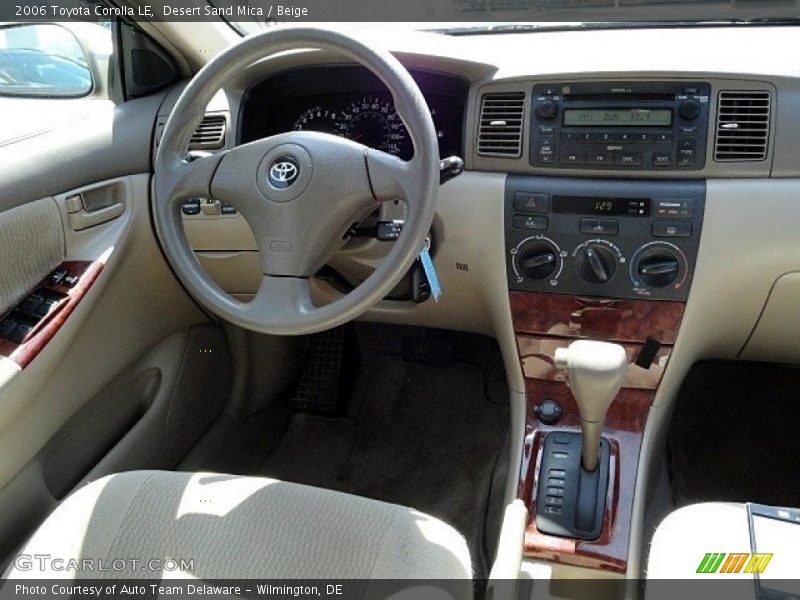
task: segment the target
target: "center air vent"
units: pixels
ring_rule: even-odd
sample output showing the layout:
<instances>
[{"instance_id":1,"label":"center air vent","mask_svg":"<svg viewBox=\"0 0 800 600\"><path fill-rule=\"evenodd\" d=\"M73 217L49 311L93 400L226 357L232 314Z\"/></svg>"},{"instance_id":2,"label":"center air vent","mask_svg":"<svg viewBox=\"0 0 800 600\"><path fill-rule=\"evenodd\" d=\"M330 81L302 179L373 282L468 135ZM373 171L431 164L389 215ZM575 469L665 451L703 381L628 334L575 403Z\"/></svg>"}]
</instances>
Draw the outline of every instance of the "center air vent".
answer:
<instances>
[{"instance_id":1,"label":"center air vent","mask_svg":"<svg viewBox=\"0 0 800 600\"><path fill-rule=\"evenodd\" d=\"M719 93L717 115L715 155L715 161L760 161L766 159L769 136L770 106L770 93L766 91L723 91Z\"/></svg>"},{"instance_id":2,"label":"center air vent","mask_svg":"<svg viewBox=\"0 0 800 600\"><path fill-rule=\"evenodd\" d=\"M225 114L215 114L213 115L206 115L192 137L189 146L189 150L214 149L218 149L224 147L227 124L227 120Z\"/></svg>"},{"instance_id":3,"label":"center air vent","mask_svg":"<svg viewBox=\"0 0 800 600\"><path fill-rule=\"evenodd\" d=\"M524 92L513 92L511 93L495 93L485 94L482 99L478 137L478 155L487 156L520 157L522 149L522 133L524 116L525 96Z\"/></svg>"}]
</instances>

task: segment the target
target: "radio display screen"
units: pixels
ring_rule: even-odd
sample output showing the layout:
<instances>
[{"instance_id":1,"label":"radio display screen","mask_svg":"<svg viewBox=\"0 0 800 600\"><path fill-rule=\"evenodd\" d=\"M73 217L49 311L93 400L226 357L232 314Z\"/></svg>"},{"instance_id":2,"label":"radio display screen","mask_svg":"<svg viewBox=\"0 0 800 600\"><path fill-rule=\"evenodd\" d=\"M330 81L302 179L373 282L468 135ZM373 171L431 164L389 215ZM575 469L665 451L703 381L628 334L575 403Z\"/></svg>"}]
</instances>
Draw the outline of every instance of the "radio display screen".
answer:
<instances>
[{"instance_id":1,"label":"radio display screen","mask_svg":"<svg viewBox=\"0 0 800 600\"><path fill-rule=\"evenodd\" d=\"M666 109L614 108L608 109L564 109L564 126L593 126L658 127L665 127L672 125L672 109Z\"/></svg>"},{"instance_id":2,"label":"radio display screen","mask_svg":"<svg viewBox=\"0 0 800 600\"><path fill-rule=\"evenodd\" d=\"M624 216L648 217L651 213L651 200L646 198L615 198L571 196L553 196L553 212L562 214Z\"/></svg>"}]
</instances>

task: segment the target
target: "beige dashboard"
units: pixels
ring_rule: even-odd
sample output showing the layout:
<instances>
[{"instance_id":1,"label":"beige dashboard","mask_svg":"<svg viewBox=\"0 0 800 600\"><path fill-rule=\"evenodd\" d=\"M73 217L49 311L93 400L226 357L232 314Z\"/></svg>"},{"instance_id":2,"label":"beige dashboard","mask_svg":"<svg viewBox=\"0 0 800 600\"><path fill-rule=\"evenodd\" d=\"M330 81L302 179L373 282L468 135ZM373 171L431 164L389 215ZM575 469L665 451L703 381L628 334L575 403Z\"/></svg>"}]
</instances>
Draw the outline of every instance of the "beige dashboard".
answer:
<instances>
[{"instance_id":1,"label":"beige dashboard","mask_svg":"<svg viewBox=\"0 0 800 600\"><path fill-rule=\"evenodd\" d=\"M503 185L507 174L645 179L690 178L707 180L707 209L696 274L678 347L693 348L672 357L675 363L711 356L757 358L761 352L786 361L800 358L800 347L769 322L770 344L756 327L771 291L779 304L795 287L788 280L772 289L781 276L800 270L800 239L795 234L800 186L800 146L800 64L793 60L800 48L796 27L748 27L645 30L610 30L453 37L429 33L380 35L407 67L452 74L469 81L464 133L465 174L441 188L435 225L438 239L436 259L444 291L441 303L383 302L364 318L478 331L509 339L510 331L503 247ZM766 160L754 162L715 162L710 156L703 169L693 172L558 170L530 166L528 150L529 109L525 111L520 157L503 158L479 155L476 142L478 113L484 93L516 91L525 94L525 106L529 108L532 86L547 81L658 80L668 79L707 81L711 86L711 124L717 116L715 99L721 90L762 90L771 97L770 131ZM255 291L259 276L255 240L240 215L201 215L185 217L186 234L204 266L230 292L244 298ZM343 59L318 50L273 56L236 75L208 110L227 115L227 145L234 143L242 101L251 82L303 65L341 64ZM340 268L362 278L386 251L385 242L360 241L347 247L333 260ZM316 290L320 299L335 297L336 292L321 282ZM399 218L399 207L384 207L384 218ZM714 126L710 126L707 144L714 145ZM160 113L165 119L171 105L168 100ZM724 319L718 309L725 302Z\"/></svg>"},{"instance_id":2,"label":"beige dashboard","mask_svg":"<svg viewBox=\"0 0 800 600\"><path fill-rule=\"evenodd\" d=\"M362 319L479 332L496 337L503 354L511 396L511 456L521 457L525 429L526 383L520 364L509 295L505 230L506 180L511 176L547 177L591 181L601 177L619 182L697 180L705 183L705 210L691 289L668 364L653 400L643 438L631 524L628 576L640 576L644 514L653 472L657 472L673 402L689 367L698 360L714 358L800 362L800 348L796 334L800 321L795 308L800 297L800 126L800 27L709 27L703 28L569 31L454 37L430 33L358 30L351 33L388 46L407 67L462 77L469 85L464 122L465 173L441 187L432 231L436 240L434 258L444 292L439 302L383 301L365 314ZM531 165L530 138L534 86L551 82L668 81L708 82L709 118L706 147L714 148L720 92L759 92L769 96L768 136L762 161L716 161L710 153L702 167L693 171L560 169ZM185 232L201 263L227 291L245 299L255 292L260 276L256 244L245 221L236 214L201 214L184 217ZM232 76L228 86L207 109L209 113L226 115L226 147L234 145L243 103L250 83L305 65L340 65L343 59L325 52L313 51L276 55ZM477 138L483 97L495 93L521 93L524 110L518 155L502 157L481 155ZM386 242L356 240L343 247L330 263L354 280L365 277L387 251ZM335 299L339 292L323 281L316 281L315 293L318 303ZM382 219L402 219L402 206L382 206ZM587 572L551 563L546 568L576 576ZM159 113L163 123L177 95L178 89ZM516 478L509 478L507 499L516 498ZM512 457L511 473L519 468Z\"/></svg>"}]
</instances>

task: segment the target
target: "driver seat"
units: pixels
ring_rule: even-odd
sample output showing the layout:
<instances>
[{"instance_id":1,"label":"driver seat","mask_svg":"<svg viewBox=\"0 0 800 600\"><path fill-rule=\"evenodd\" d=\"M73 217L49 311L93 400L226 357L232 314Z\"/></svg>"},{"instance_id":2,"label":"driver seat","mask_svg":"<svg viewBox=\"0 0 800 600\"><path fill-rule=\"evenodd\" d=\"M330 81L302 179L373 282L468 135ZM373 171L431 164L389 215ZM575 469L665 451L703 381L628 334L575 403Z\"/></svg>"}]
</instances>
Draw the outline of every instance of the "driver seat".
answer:
<instances>
[{"instance_id":1,"label":"driver seat","mask_svg":"<svg viewBox=\"0 0 800 600\"><path fill-rule=\"evenodd\" d=\"M49 555L53 560L26 566L15 560L4 577L13 578L102 578L293 579L471 579L471 560L464 538L447 524L413 509L334 491L264 478L214 474L156 471L132 471L105 477L80 488L59 505L28 541L18 556ZM95 570L79 570L85 559L95 559ZM464 581L465 597L471 596L471 581ZM101 563L113 570L96 571ZM161 565L148 564L155 558Z\"/></svg>"}]
</instances>

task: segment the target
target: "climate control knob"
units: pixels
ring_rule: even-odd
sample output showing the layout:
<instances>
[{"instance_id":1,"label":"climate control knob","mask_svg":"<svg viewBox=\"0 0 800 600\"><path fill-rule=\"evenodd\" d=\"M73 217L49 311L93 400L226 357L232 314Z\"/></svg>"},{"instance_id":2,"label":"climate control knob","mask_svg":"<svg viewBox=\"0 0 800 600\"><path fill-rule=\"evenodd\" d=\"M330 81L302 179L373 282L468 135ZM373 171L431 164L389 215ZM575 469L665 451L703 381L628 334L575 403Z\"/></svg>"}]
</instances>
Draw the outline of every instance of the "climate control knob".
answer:
<instances>
[{"instance_id":1,"label":"climate control knob","mask_svg":"<svg viewBox=\"0 0 800 600\"><path fill-rule=\"evenodd\" d=\"M636 269L639 277L643 283L650 287L658 288L665 287L675 282L678 277L680 270L680 263L677 257L671 252L663 248L657 248L648 251L642 255L637 264Z\"/></svg>"},{"instance_id":2,"label":"climate control knob","mask_svg":"<svg viewBox=\"0 0 800 600\"><path fill-rule=\"evenodd\" d=\"M591 244L581 251L577 257L577 268L580 275L585 281L594 284L603 284L609 281L613 276L616 270L617 264L616 258L612 252L606 247L596 244Z\"/></svg>"},{"instance_id":3,"label":"climate control knob","mask_svg":"<svg viewBox=\"0 0 800 600\"><path fill-rule=\"evenodd\" d=\"M517 265L522 274L532 279L545 279L551 276L556 269L559 259L557 249L548 242L539 240L535 240L524 245L520 250L517 257Z\"/></svg>"}]
</instances>

